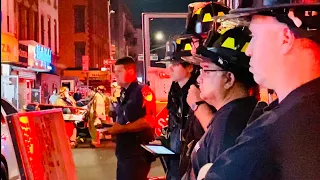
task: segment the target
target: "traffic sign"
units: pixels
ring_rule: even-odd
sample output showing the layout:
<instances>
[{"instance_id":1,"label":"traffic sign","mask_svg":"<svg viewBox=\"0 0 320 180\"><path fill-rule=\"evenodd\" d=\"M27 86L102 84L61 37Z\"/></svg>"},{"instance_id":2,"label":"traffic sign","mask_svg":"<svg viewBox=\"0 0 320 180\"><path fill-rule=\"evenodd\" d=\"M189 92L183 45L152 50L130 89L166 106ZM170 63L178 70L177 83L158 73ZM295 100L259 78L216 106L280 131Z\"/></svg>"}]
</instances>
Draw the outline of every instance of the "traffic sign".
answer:
<instances>
[{"instance_id":1,"label":"traffic sign","mask_svg":"<svg viewBox=\"0 0 320 180\"><path fill-rule=\"evenodd\" d=\"M113 59L105 59L104 61L104 65L111 65L115 63L117 61Z\"/></svg>"},{"instance_id":2,"label":"traffic sign","mask_svg":"<svg viewBox=\"0 0 320 180\"><path fill-rule=\"evenodd\" d=\"M143 54L139 54L138 57L138 61L143 61L144 59L144 58Z\"/></svg>"},{"instance_id":3,"label":"traffic sign","mask_svg":"<svg viewBox=\"0 0 320 180\"><path fill-rule=\"evenodd\" d=\"M156 54L151 54L150 56L150 60L153 61L157 61L158 59L158 55Z\"/></svg>"},{"instance_id":4,"label":"traffic sign","mask_svg":"<svg viewBox=\"0 0 320 180\"><path fill-rule=\"evenodd\" d=\"M156 54L151 54L150 56L150 60L153 61L157 61L158 59L158 55ZM138 61L143 61L144 59L144 58L143 54L139 54L138 57Z\"/></svg>"}]
</instances>

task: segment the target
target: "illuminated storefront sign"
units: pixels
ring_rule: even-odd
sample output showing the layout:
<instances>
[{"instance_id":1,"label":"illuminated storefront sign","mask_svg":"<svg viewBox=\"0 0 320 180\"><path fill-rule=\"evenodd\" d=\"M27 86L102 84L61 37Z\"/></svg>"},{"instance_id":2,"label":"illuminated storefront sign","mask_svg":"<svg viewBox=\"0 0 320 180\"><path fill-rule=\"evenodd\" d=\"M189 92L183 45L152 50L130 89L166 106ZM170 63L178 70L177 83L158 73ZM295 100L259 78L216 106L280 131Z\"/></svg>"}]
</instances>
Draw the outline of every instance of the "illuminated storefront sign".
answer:
<instances>
[{"instance_id":1,"label":"illuminated storefront sign","mask_svg":"<svg viewBox=\"0 0 320 180\"><path fill-rule=\"evenodd\" d=\"M19 44L19 62L23 65L27 66L28 64L28 46L21 44Z\"/></svg>"},{"instance_id":2,"label":"illuminated storefront sign","mask_svg":"<svg viewBox=\"0 0 320 180\"><path fill-rule=\"evenodd\" d=\"M52 59L52 53L51 49L45 47L40 45L37 45L35 49L35 59L38 60L43 61L47 63L51 63Z\"/></svg>"},{"instance_id":3,"label":"illuminated storefront sign","mask_svg":"<svg viewBox=\"0 0 320 180\"><path fill-rule=\"evenodd\" d=\"M4 62L18 63L19 61L18 47L18 43L17 39L9 34L5 33L1 33L1 60L2 64Z\"/></svg>"},{"instance_id":4,"label":"illuminated storefront sign","mask_svg":"<svg viewBox=\"0 0 320 180\"><path fill-rule=\"evenodd\" d=\"M28 45L28 66L38 71L44 71L42 70L48 71L52 70L51 62L52 62L52 50L39 44L36 45Z\"/></svg>"}]
</instances>

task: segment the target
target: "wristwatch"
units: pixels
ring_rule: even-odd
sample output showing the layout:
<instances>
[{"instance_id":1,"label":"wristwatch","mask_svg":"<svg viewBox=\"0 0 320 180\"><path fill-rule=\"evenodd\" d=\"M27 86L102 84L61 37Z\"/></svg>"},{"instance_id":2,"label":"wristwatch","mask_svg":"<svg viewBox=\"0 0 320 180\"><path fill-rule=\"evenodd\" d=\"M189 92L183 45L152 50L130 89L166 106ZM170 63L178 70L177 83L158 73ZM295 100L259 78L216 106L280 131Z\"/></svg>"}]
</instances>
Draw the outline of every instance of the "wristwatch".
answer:
<instances>
[{"instance_id":1,"label":"wristwatch","mask_svg":"<svg viewBox=\"0 0 320 180\"><path fill-rule=\"evenodd\" d=\"M204 101L199 101L191 105L191 109L194 111L196 111L198 109L199 105L203 104L206 102Z\"/></svg>"}]
</instances>

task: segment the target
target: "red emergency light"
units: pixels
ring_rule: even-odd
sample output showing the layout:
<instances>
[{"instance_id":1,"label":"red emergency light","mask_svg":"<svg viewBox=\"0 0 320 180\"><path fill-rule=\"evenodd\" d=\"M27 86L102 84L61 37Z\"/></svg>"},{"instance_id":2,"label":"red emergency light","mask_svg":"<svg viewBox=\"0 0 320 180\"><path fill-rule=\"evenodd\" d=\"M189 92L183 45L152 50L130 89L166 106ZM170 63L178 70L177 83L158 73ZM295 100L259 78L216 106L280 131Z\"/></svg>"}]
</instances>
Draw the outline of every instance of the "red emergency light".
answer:
<instances>
[{"instance_id":1,"label":"red emergency light","mask_svg":"<svg viewBox=\"0 0 320 180\"><path fill-rule=\"evenodd\" d=\"M163 79L170 78L170 75L166 74L167 73L160 72L159 75L160 78Z\"/></svg>"}]
</instances>

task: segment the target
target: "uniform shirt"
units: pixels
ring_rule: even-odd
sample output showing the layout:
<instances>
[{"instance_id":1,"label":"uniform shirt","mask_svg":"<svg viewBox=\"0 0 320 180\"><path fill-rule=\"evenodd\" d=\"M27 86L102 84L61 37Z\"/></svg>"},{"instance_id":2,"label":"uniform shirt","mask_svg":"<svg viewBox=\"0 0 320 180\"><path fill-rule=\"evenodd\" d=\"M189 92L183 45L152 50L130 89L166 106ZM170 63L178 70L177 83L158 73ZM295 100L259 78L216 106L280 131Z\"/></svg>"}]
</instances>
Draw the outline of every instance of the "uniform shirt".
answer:
<instances>
[{"instance_id":1,"label":"uniform shirt","mask_svg":"<svg viewBox=\"0 0 320 180\"><path fill-rule=\"evenodd\" d=\"M185 174L188 169L190 165L190 155L187 153L189 149L188 144L191 143L192 148L194 144L190 142L197 142L201 138L204 133L203 128L186 101L188 93L190 86L196 84L196 78L192 76L182 88L177 82L173 82L171 85L169 94L167 108L169 112L169 119L168 123L169 131L169 135L167 141L164 140L161 142L176 154L175 156L171 156L166 158L168 166L167 179L180 179Z\"/></svg>"},{"instance_id":2,"label":"uniform shirt","mask_svg":"<svg viewBox=\"0 0 320 180\"><path fill-rule=\"evenodd\" d=\"M230 180L240 179L247 180L255 179L264 180L275 180L279 179L286 180L319 180L320 176L320 78L316 79L303 85L293 91L274 108L261 116L247 127L239 137L235 146L229 149L219 156L207 174L205 179Z\"/></svg>"},{"instance_id":3,"label":"uniform shirt","mask_svg":"<svg viewBox=\"0 0 320 180\"><path fill-rule=\"evenodd\" d=\"M146 116L146 114L151 115L155 115L155 100L152 92L148 86L139 84L136 80L130 84L128 88L123 90L120 97L118 104L116 108L117 114L117 122L122 125L135 122L137 120ZM139 132L121 133L116 136L116 154L117 158L130 158L140 156L145 156L147 157L150 153L143 149L140 145L143 144L147 144L153 140L153 131L150 127L150 129L146 129Z\"/></svg>"},{"instance_id":4,"label":"uniform shirt","mask_svg":"<svg viewBox=\"0 0 320 180\"><path fill-rule=\"evenodd\" d=\"M225 150L230 147L234 145L237 137L241 134L242 130L245 128L248 121L257 102L256 98L252 97L247 97L245 98L237 99L230 102L225 105L216 112L215 116L212 120L208 126L208 130L195 147L192 156L192 164L196 178L198 175L198 173L201 167L208 163L214 162L217 157Z\"/></svg>"}]
</instances>

